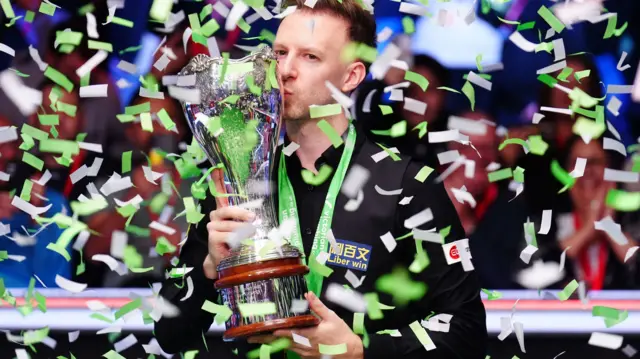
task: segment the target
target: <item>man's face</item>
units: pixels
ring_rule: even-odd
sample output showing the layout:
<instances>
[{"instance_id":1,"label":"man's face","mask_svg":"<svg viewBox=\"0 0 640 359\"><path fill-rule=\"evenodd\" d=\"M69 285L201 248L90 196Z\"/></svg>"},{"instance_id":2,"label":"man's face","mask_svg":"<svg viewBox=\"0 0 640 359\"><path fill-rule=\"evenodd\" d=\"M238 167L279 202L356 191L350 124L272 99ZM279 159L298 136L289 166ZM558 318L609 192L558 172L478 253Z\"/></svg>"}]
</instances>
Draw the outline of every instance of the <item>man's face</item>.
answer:
<instances>
[{"instance_id":1,"label":"man's face","mask_svg":"<svg viewBox=\"0 0 640 359\"><path fill-rule=\"evenodd\" d=\"M329 81L343 92L348 92L354 89L357 85L350 76L350 70L355 64L344 64L341 59L341 53L343 49L349 42L347 31L347 22L332 15L298 10L284 19L280 25L274 43L274 48L278 61L278 70L281 80L281 90L284 96L284 120L291 120L309 119L309 105L324 105L334 103L330 90L325 86L325 81Z\"/></svg>"}]
</instances>

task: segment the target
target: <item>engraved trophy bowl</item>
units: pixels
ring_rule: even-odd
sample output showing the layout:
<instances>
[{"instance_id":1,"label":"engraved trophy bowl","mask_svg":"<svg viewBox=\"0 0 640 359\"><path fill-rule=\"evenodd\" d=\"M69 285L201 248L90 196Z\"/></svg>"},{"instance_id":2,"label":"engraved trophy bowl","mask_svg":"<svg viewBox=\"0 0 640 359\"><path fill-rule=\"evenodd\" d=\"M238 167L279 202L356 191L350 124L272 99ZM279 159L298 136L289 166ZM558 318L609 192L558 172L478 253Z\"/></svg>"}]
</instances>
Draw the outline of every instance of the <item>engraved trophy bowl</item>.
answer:
<instances>
[{"instance_id":1,"label":"engraved trophy bowl","mask_svg":"<svg viewBox=\"0 0 640 359\"><path fill-rule=\"evenodd\" d=\"M250 239L233 248L217 267L218 278L214 285L220 292L224 304L232 310L232 314L225 324L224 340L230 340L270 332L278 329L316 325L320 321L307 309L293 313L293 300L303 300L308 289L304 275L310 271L302 262L303 254L295 247L287 243L275 247L268 235L278 227L276 206L270 189L275 169L275 155L281 129L282 96L277 83L275 57L269 46L262 46L248 56L236 60L197 55L178 74L177 85L199 92L200 103L182 102L184 113L194 137L212 164L222 164L224 168L224 194L231 205L251 204L251 209L256 215L256 220L252 223L255 233ZM267 311L251 311L252 305L266 302Z\"/></svg>"}]
</instances>

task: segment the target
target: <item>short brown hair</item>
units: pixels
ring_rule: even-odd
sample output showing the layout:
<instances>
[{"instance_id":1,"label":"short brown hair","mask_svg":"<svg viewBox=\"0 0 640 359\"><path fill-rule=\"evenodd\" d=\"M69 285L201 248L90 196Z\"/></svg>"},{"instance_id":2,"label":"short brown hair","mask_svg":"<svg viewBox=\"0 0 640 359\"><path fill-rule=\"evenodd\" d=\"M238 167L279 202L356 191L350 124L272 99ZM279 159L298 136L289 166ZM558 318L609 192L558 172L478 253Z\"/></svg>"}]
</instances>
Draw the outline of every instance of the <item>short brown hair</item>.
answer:
<instances>
[{"instance_id":1,"label":"short brown hair","mask_svg":"<svg viewBox=\"0 0 640 359\"><path fill-rule=\"evenodd\" d=\"M376 47L376 24L373 15L364 6L361 0L317 0L313 8L304 5L305 0L283 0L282 8L283 10L290 6L296 6L296 11L306 11L331 14L344 20L348 23L348 34L351 41L365 44L375 49Z\"/></svg>"}]
</instances>

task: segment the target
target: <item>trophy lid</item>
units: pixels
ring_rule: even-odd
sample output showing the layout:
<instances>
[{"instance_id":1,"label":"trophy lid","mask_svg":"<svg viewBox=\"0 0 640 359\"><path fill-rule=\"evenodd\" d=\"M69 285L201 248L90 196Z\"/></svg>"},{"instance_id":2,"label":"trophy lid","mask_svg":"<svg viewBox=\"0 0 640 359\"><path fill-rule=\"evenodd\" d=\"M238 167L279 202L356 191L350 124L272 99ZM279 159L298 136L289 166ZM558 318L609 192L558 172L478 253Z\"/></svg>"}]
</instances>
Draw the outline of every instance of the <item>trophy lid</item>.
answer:
<instances>
[{"instance_id":1,"label":"trophy lid","mask_svg":"<svg viewBox=\"0 0 640 359\"><path fill-rule=\"evenodd\" d=\"M266 240L256 240L253 245L242 244L238 247L231 250L230 255L222 260L216 269L219 271L230 268L248 264L273 260L288 258L300 258L304 256L296 247L288 243L281 245L280 248L275 247L268 249L262 250L267 243L274 243Z\"/></svg>"}]
</instances>

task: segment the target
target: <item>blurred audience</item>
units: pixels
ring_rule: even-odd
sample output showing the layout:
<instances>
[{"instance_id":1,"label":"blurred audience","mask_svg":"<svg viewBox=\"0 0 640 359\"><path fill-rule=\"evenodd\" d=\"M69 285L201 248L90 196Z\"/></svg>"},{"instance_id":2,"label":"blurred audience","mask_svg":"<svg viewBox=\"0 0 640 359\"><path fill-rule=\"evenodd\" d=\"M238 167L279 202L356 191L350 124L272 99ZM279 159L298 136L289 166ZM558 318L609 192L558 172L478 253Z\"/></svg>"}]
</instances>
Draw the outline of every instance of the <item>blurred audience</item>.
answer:
<instances>
[{"instance_id":1,"label":"blurred audience","mask_svg":"<svg viewBox=\"0 0 640 359\"><path fill-rule=\"evenodd\" d=\"M467 164L458 168L445 179L445 186L455 207L469 241L471 252L483 287L492 288L512 288L517 286L509 274L513 272L513 258L517 258L519 252L524 246L523 224L527 219L526 205L523 196L518 196L508 189L507 181L489 182L487 168L498 160L498 139L495 125L488 114L479 112L465 112L460 114L459 124L456 128L464 135L468 135L471 145L454 141L448 142L448 149L457 151L460 155L465 157Z\"/></svg>"},{"instance_id":2,"label":"blurred audience","mask_svg":"<svg viewBox=\"0 0 640 359\"><path fill-rule=\"evenodd\" d=\"M595 290L606 289L640 289L640 257L636 254L630 258L626 258L629 249L636 245L639 239L637 231L633 236L623 225L621 230L616 230L616 223L620 220L621 214L611 207L606 198L611 190L616 188L616 183L604 179L605 168L618 169L620 161L613 154L603 149L602 141L593 139L587 144L579 137L574 136L565 143L567 153L565 166L575 163L578 158L585 158L587 162L583 176L577 178L572 188L568 191L572 206L572 211L568 213L556 214L549 235L537 237L538 250L535 256L545 262L560 262L561 253L566 251L566 262L563 274L551 287L562 288L572 280L584 281L587 289ZM602 229L596 229L598 221Z\"/></svg>"}]
</instances>

